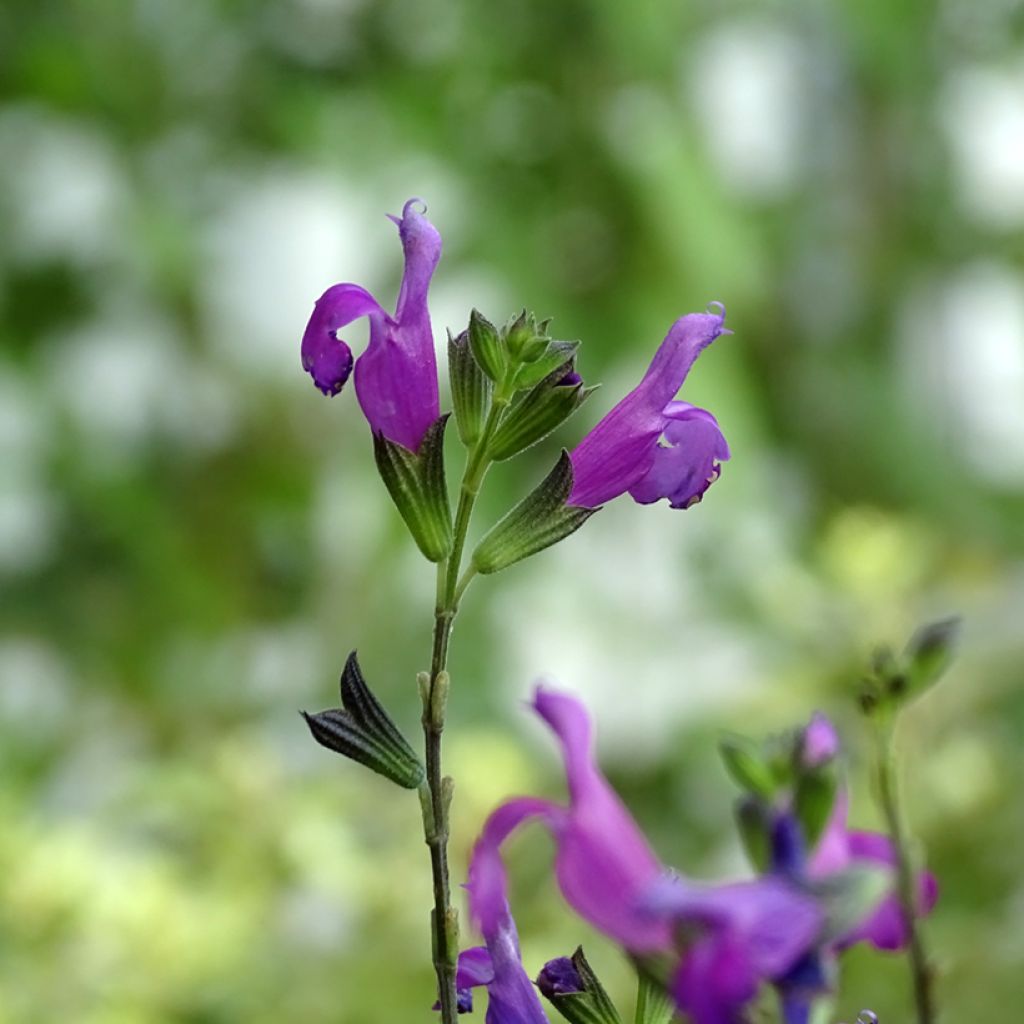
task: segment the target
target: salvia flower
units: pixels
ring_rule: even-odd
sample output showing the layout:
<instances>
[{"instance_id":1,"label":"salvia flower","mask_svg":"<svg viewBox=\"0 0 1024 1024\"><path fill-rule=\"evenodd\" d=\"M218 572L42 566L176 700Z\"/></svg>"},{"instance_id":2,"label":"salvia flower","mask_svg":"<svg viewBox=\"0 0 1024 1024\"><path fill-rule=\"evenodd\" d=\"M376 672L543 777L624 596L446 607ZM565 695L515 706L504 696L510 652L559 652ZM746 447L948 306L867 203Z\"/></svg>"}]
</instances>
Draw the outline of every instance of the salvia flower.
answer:
<instances>
[{"instance_id":1,"label":"salvia flower","mask_svg":"<svg viewBox=\"0 0 1024 1024\"><path fill-rule=\"evenodd\" d=\"M571 453L575 484L567 503L592 508L627 492L640 504L649 504L666 497L673 508L686 508L699 501L719 475L721 462L730 458L729 448L714 416L705 410L675 398L699 353L722 333L730 333L724 329L724 306L712 302L707 313L688 314L675 322L659 347L642 381L597 424Z\"/></svg>"},{"instance_id":2,"label":"salvia flower","mask_svg":"<svg viewBox=\"0 0 1024 1024\"><path fill-rule=\"evenodd\" d=\"M485 984L489 997L486 1024L549 1024L537 993L522 964L517 932L507 899L507 877L496 843L479 844L471 866L467 886L472 916L487 945L466 950L459 955L456 981L461 1009L471 1008L470 989ZM492 829L501 834L507 825L499 814L492 817Z\"/></svg>"},{"instance_id":3,"label":"salvia flower","mask_svg":"<svg viewBox=\"0 0 1024 1024\"><path fill-rule=\"evenodd\" d=\"M555 872L565 899L580 915L635 955L681 954L672 986L677 1003L698 1024L734 1024L761 983L787 971L813 942L822 922L815 902L783 879L767 879L716 887L699 886L668 874L595 762L591 722L583 705L570 695L540 687L532 706L556 734L563 751L570 799L567 807L534 798L516 798L505 803L490 816L474 849L470 879L501 864L499 848L511 832L529 820L540 820L551 831L557 846ZM471 902L479 916L482 888L477 882L471 890Z\"/></svg>"},{"instance_id":4,"label":"salvia flower","mask_svg":"<svg viewBox=\"0 0 1024 1024\"><path fill-rule=\"evenodd\" d=\"M784 799L771 815L771 870L776 876L807 884L821 883L857 868L887 869L892 877L880 900L876 898L853 923L805 955L777 984L786 1024L809 1024L815 999L833 987L838 953L863 940L880 950L893 951L903 949L909 941L908 930L896 889L895 873L896 851L888 837L878 833L850 830L847 823L849 799L845 789L837 791L831 812L819 839L808 847L800 822L792 807ZM804 770L814 770L838 756L839 738L830 720L817 713L798 739L799 763ZM937 899L937 882L932 874L922 871L917 880L918 913L922 916L931 911Z\"/></svg>"},{"instance_id":5,"label":"salvia flower","mask_svg":"<svg viewBox=\"0 0 1024 1024\"><path fill-rule=\"evenodd\" d=\"M841 789L837 794L827 823L820 838L811 850L805 852L799 829L787 808L776 819L772 843L776 862L790 876L802 870L813 881L856 867L880 867L893 870L898 859L891 840L883 834L849 829L847 824L849 801L847 792ZM837 942L838 948L845 948L865 940L880 950L896 951L904 948L909 937L895 888L895 875L893 871L893 883L884 899L860 922ZM837 756L840 747L838 735L832 723L818 712L802 732L801 741L802 762L808 767L815 767ZM930 872L922 872L918 879L919 912L922 916L930 912L937 899L938 889L935 877Z\"/></svg>"},{"instance_id":6,"label":"salvia flower","mask_svg":"<svg viewBox=\"0 0 1024 1024\"><path fill-rule=\"evenodd\" d=\"M424 215L421 202L414 199L406 203L401 218L391 217L398 227L406 264L394 316L388 314L370 293L358 285L346 283L333 285L317 301L303 336L301 350L303 368L310 373L316 386L329 397L339 393L354 369L357 398L372 430L415 452L429 426L439 418L438 378L432 331L427 304L428 286L441 254L442 241L438 232ZM349 346L338 335L339 330L363 316L369 319L369 343L364 353L355 361Z\"/></svg>"}]
</instances>

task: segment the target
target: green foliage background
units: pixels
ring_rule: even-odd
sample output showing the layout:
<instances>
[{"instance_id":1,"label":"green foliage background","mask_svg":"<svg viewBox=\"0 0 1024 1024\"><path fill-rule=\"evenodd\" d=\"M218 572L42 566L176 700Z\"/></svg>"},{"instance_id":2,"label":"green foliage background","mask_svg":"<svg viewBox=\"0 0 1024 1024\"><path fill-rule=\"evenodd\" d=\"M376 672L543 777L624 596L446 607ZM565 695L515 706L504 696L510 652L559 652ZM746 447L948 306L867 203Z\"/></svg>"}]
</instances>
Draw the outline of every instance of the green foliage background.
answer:
<instances>
[{"instance_id":1,"label":"green foliage background","mask_svg":"<svg viewBox=\"0 0 1024 1024\"><path fill-rule=\"evenodd\" d=\"M118 1024L429 1021L428 876L415 801L312 745L295 710L330 706L343 659L353 646L383 699L411 729L416 721L415 675L427 658L433 570L417 558L373 473L370 440L351 393L326 401L299 370L298 341L312 301L330 282L353 279L391 297L400 275L399 247L384 213L421 194L446 241L433 295L435 332L463 326L472 305L501 320L525 304L584 342L581 371L606 385L560 434L489 477L483 515L493 519L632 384L674 317L722 299L734 332L701 357L685 396L716 411L734 455L704 504L686 514L616 502L561 547L472 588L455 635L449 765L458 782L453 850L456 877L487 810L510 792L563 793L553 748L519 702L542 671L585 696L600 719L602 760L666 860L701 878L743 871L729 820L730 787L713 751L722 728L762 733L828 710L846 734L859 823L876 825L863 770L864 738L851 695L874 642L901 643L919 619L958 610L967 617L963 656L946 682L909 715L904 732L911 817L944 890L930 929L947 1021L1016 1020L1024 955L1021 654L1024 647L1024 166L1024 10L1018 0L786 3L491 0L11 0L0 13L0 1023ZM530 969L582 942L624 1003L631 983L618 954L569 915L549 878L550 844L537 833L513 844L514 898ZM904 963L858 950L847 958L840 1019L871 1005L886 1024L909 1020Z\"/></svg>"}]
</instances>

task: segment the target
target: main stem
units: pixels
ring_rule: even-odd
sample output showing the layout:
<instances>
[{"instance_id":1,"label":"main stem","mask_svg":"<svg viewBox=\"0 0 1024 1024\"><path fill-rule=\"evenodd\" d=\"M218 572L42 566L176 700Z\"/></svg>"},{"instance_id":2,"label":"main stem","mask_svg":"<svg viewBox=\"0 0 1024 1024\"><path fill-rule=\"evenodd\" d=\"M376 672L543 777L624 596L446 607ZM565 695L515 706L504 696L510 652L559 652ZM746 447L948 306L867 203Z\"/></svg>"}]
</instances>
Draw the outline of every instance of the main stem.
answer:
<instances>
[{"instance_id":1,"label":"main stem","mask_svg":"<svg viewBox=\"0 0 1024 1024\"><path fill-rule=\"evenodd\" d=\"M484 476L489 466L487 448L508 402L496 396L480 437L470 452L462 482L453 530L452 550L447 560L438 564L437 589L429 687L424 704L423 720L425 743L426 777L430 813L424 815L426 842L429 848L433 883L434 908L431 917L433 961L437 978L442 1024L458 1024L456 973L458 950L458 918L451 906L447 845L449 834L449 806L453 784L442 776L442 738L445 722L444 700L438 698L439 677L446 671L450 636L459 601L471 576L471 571L460 581L462 558L474 505Z\"/></svg>"},{"instance_id":2,"label":"main stem","mask_svg":"<svg viewBox=\"0 0 1024 1024\"><path fill-rule=\"evenodd\" d=\"M911 969L917 1024L934 1024L936 1017L933 989L933 974L922 933L917 923L919 902L912 855L901 805L892 725L887 724L878 728L878 787L880 804L896 855L897 877L897 893L908 937L908 957Z\"/></svg>"}]
</instances>

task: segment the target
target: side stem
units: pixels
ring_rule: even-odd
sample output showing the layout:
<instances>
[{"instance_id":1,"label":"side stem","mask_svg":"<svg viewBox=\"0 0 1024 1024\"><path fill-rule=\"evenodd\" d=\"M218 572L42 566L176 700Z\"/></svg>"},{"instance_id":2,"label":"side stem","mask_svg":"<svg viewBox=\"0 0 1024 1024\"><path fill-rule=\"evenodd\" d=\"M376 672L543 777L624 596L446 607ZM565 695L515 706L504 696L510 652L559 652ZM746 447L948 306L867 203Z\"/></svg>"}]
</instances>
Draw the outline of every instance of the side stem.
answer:
<instances>
[{"instance_id":1,"label":"side stem","mask_svg":"<svg viewBox=\"0 0 1024 1024\"><path fill-rule=\"evenodd\" d=\"M897 879L897 893L908 937L908 958L911 970L917 1024L934 1024L936 1017L933 988L933 973L922 933L918 925L919 902L912 854L901 804L892 725L887 724L878 726L878 756L877 775L879 802L896 855Z\"/></svg>"}]
</instances>

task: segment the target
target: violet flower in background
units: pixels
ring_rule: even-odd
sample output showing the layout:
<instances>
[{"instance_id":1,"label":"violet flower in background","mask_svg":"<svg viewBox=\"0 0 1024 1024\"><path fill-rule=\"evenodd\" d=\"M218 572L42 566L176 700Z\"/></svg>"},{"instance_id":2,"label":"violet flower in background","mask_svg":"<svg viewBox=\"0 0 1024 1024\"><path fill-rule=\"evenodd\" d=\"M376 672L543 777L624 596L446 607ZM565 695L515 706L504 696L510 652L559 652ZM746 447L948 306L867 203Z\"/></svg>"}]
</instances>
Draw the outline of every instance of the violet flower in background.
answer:
<instances>
[{"instance_id":1,"label":"violet flower in background","mask_svg":"<svg viewBox=\"0 0 1024 1024\"><path fill-rule=\"evenodd\" d=\"M570 796L568 807L533 798L517 798L504 803L490 816L474 849L471 865L472 903L479 903L483 891L479 879L491 870L504 877L500 855L501 844L519 825L537 818L549 828L557 845L555 872L564 897L580 915L635 955L679 953L681 959L671 987L680 1009L690 1013L695 1024L732 1024L756 993L760 982L785 974L814 943L823 919L814 900L782 879L766 879L716 887L696 885L667 873L594 761L591 720L582 704L570 695L540 687L532 706L554 731L562 747ZM676 938L681 928L689 940L678 948Z\"/></svg>"},{"instance_id":2,"label":"violet flower in background","mask_svg":"<svg viewBox=\"0 0 1024 1024\"><path fill-rule=\"evenodd\" d=\"M776 861L787 865L786 872L791 874L803 867L808 878L815 881L854 867L896 867L896 853L889 838L881 833L851 830L847 826L849 797L841 788L834 801L831 814L820 838L811 850L804 854L799 828L791 814L785 812L776 824L773 842ZM853 929L837 942L836 949L844 949L860 941L866 941L880 950L897 951L905 947L908 937L894 883L885 898ZM836 757L840 748L838 735L832 723L823 715L816 713L802 733L801 760L809 767L816 767ZM930 872L921 872L918 881L919 914L923 916L930 912L937 900L938 890L936 878ZM800 863L806 856L806 866Z\"/></svg>"},{"instance_id":3,"label":"violet flower in background","mask_svg":"<svg viewBox=\"0 0 1024 1024\"><path fill-rule=\"evenodd\" d=\"M517 932L507 899L507 877L499 852L500 842L478 843L471 865L467 886L471 916L484 937L486 945L465 950L459 956L456 981L461 1009L471 1008L470 989L486 984L489 998L485 1024L550 1024L534 987L522 965ZM489 823L496 834L507 834L509 826L500 811L491 817Z\"/></svg>"},{"instance_id":4,"label":"violet flower in background","mask_svg":"<svg viewBox=\"0 0 1024 1024\"><path fill-rule=\"evenodd\" d=\"M405 259L405 268L394 317L387 313L370 293L358 285L346 283L331 286L317 301L303 336L301 350L303 368L310 373L316 386L329 397L339 393L353 371L352 351L336 332L360 317L368 316L370 326L368 347L354 364L356 393L371 430L416 452L428 427L439 418L439 395L434 343L427 303L428 286L441 254L442 241L438 232L422 213L420 200L407 201L401 218L391 217L398 226Z\"/></svg>"},{"instance_id":5,"label":"violet flower in background","mask_svg":"<svg viewBox=\"0 0 1024 1024\"><path fill-rule=\"evenodd\" d=\"M724 329L724 306L712 302L707 313L686 315L673 323L640 384L621 401L589 432L571 453L575 482L567 504L593 508L628 491L637 503L648 504L666 497L673 508L686 508L699 501L720 473L720 463L729 459L730 450L712 413L687 403L674 400L696 358Z\"/></svg>"},{"instance_id":6,"label":"violet flower in background","mask_svg":"<svg viewBox=\"0 0 1024 1024\"><path fill-rule=\"evenodd\" d=\"M849 798L841 788L834 799L830 816L818 841L808 851L802 826L791 806L783 806L774 810L771 831L771 869L776 877L786 877L798 883L815 883L855 868L896 868L896 852L889 837L878 833L849 830L847 824ZM834 986L837 954L863 940L880 950L897 951L905 948L910 938L897 893L894 876L886 894L865 912L864 916L844 933L808 952L777 983L785 1024L810 1024L814 1002ZM799 764L803 770L817 770L833 760L841 750L838 735L830 720L817 712L799 737ZM918 879L919 916L929 914L937 899L937 881L930 872L922 872Z\"/></svg>"}]
</instances>

